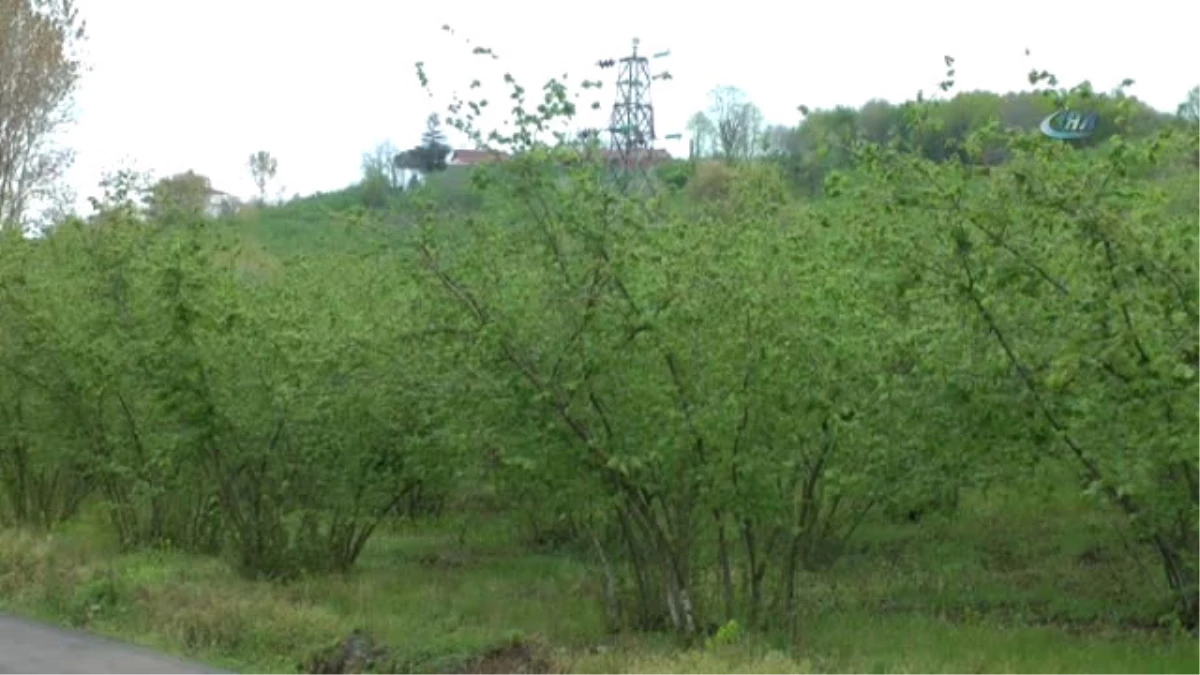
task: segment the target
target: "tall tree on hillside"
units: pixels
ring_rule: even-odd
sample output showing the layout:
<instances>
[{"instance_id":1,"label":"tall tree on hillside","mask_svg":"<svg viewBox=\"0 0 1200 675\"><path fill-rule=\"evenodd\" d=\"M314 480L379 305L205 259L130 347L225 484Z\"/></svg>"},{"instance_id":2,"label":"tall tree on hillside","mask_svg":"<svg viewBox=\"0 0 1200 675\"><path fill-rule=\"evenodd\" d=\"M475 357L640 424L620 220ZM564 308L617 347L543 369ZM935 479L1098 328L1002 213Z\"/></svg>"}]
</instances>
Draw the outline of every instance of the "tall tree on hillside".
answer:
<instances>
[{"instance_id":1,"label":"tall tree on hillside","mask_svg":"<svg viewBox=\"0 0 1200 675\"><path fill-rule=\"evenodd\" d=\"M762 115L758 107L748 100L743 91L731 86L719 86L710 92L711 104L709 114L714 123L720 152L726 161L734 161L750 157L757 151L760 138L763 120Z\"/></svg>"},{"instance_id":2,"label":"tall tree on hillside","mask_svg":"<svg viewBox=\"0 0 1200 675\"><path fill-rule=\"evenodd\" d=\"M789 161L797 159L804 153L812 149L803 144L799 126L795 127L787 125L769 125L762 131L762 143L765 155L769 158L776 161Z\"/></svg>"},{"instance_id":3,"label":"tall tree on hillside","mask_svg":"<svg viewBox=\"0 0 1200 675\"><path fill-rule=\"evenodd\" d=\"M432 113L427 117L426 124L426 129L422 136L422 146L428 146L441 145L445 146L446 139L441 127L440 119L437 113Z\"/></svg>"},{"instance_id":4,"label":"tall tree on hillside","mask_svg":"<svg viewBox=\"0 0 1200 675\"><path fill-rule=\"evenodd\" d=\"M394 169L398 170L402 178L401 183L407 185L410 178L416 176L412 172L420 171L419 160L414 154L414 149L409 149L398 153L393 156L392 165Z\"/></svg>"},{"instance_id":5,"label":"tall tree on hillside","mask_svg":"<svg viewBox=\"0 0 1200 675\"><path fill-rule=\"evenodd\" d=\"M363 155L362 166L364 177L378 175L386 184L389 189L401 189L405 186L400 173L407 168L399 159L402 155L391 141L383 141L375 146L372 151Z\"/></svg>"},{"instance_id":6,"label":"tall tree on hillside","mask_svg":"<svg viewBox=\"0 0 1200 675\"><path fill-rule=\"evenodd\" d=\"M716 153L717 143L717 130L711 119L704 112L700 111L692 115L687 124L686 128L691 138L690 152L692 156L699 158L711 156Z\"/></svg>"},{"instance_id":7,"label":"tall tree on hillside","mask_svg":"<svg viewBox=\"0 0 1200 675\"><path fill-rule=\"evenodd\" d=\"M451 150L442 131L439 116L435 113L431 113L428 117L426 123L426 129L421 138L421 145L414 149L414 154L418 161L420 170L427 173L445 170L447 157Z\"/></svg>"},{"instance_id":8,"label":"tall tree on hillside","mask_svg":"<svg viewBox=\"0 0 1200 675\"><path fill-rule=\"evenodd\" d=\"M391 193L401 190L406 186L401 176L409 167L405 164L407 160L407 153L398 153L397 149L390 141L384 141L376 146L372 151L362 155L362 202L369 208L382 208L386 206Z\"/></svg>"},{"instance_id":9,"label":"tall tree on hillside","mask_svg":"<svg viewBox=\"0 0 1200 675\"><path fill-rule=\"evenodd\" d=\"M880 144L886 143L899 123L900 114L899 109L882 99L872 99L860 108L857 115L858 128L867 140Z\"/></svg>"},{"instance_id":10,"label":"tall tree on hillside","mask_svg":"<svg viewBox=\"0 0 1200 675\"><path fill-rule=\"evenodd\" d=\"M1179 120L1191 126L1192 133L1195 133L1197 124L1200 120L1200 87L1193 87L1188 93L1187 99L1178 106L1176 115ZM1192 160L1193 164L1200 164L1200 148L1193 153Z\"/></svg>"},{"instance_id":11,"label":"tall tree on hillside","mask_svg":"<svg viewBox=\"0 0 1200 675\"><path fill-rule=\"evenodd\" d=\"M1048 97L1028 92L1009 92L1001 97L999 108L1000 123L1007 128L1027 130L1033 130L1037 128L1043 118L1055 111L1055 102Z\"/></svg>"},{"instance_id":12,"label":"tall tree on hillside","mask_svg":"<svg viewBox=\"0 0 1200 675\"><path fill-rule=\"evenodd\" d=\"M442 131L439 116L435 113L431 113L426 121L426 128L421 137L421 144L402 152L395 154L392 161L394 167L405 172L411 171L426 174L443 170L447 167L447 157L451 150ZM418 177L414 174L409 179L410 187Z\"/></svg>"},{"instance_id":13,"label":"tall tree on hillside","mask_svg":"<svg viewBox=\"0 0 1200 675\"><path fill-rule=\"evenodd\" d=\"M69 107L83 68L76 49L84 37L84 24L78 17L71 0L0 0L0 228L23 226L31 205L53 196L53 190L72 159L70 151L53 145L55 133L70 120Z\"/></svg>"},{"instance_id":14,"label":"tall tree on hillside","mask_svg":"<svg viewBox=\"0 0 1200 675\"><path fill-rule=\"evenodd\" d=\"M250 155L248 163L252 176L258 190L260 202L266 203L267 184L275 177L277 170L277 160L268 152L263 149Z\"/></svg>"},{"instance_id":15,"label":"tall tree on hillside","mask_svg":"<svg viewBox=\"0 0 1200 675\"><path fill-rule=\"evenodd\" d=\"M147 215L154 220L161 222L173 222L181 220L194 220L205 216L211 199L217 193L213 190L209 178L189 171L161 179L151 187L146 199Z\"/></svg>"},{"instance_id":16,"label":"tall tree on hillside","mask_svg":"<svg viewBox=\"0 0 1200 675\"><path fill-rule=\"evenodd\" d=\"M152 179L149 172L130 166L125 166L114 170L106 171L99 184L103 194L99 197L89 195L88 200L95 213L90 218L91 222L101 223L111 220L121 221L140 220L146 200L152 185Z\"/></svg>"},{"instance_id":17,"label":"tall tree on hillside","mask_svg":"<svg viewBox=\"0 0 1200 675\"><path fill-rule=\"evenodd\" d=\"M1200 87L1193 87L1188 93L1187 98L1184 102L1180 104L1177 110L1177 116L1182 119L1190 122L1194 124L1200 121Z\"/></svg>"}]
</instances>

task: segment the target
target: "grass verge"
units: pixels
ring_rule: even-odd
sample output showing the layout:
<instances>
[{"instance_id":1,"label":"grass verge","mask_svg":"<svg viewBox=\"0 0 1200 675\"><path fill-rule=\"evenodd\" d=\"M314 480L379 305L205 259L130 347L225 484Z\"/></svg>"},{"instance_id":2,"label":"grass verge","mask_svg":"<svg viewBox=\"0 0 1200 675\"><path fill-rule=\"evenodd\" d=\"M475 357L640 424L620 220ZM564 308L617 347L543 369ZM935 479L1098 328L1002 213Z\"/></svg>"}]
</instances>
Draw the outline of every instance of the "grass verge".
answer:
<instances>
[{"instance_id":1,"label":"grass verge","mask_svg":"<svg viewBox=\"0 0 1200 675\"><path fill-rule=\"evenodd\" d=\"M933 519L916 526L875 524L837 565L804 578L802 626L794 640L748 634L728 643L684 650L667 638L650 635L606 636L592 578L582 563L563 556L533 554L515 547L505 525L478 531L461 547L450 527L397 527L374 540L354 574L308 579L285 585L240 580L223 561L163 552L121 553L86 520L53 534L0 530L0 608L104 634L239 672L295 672L316 653L357 630L374 637L390 653L389 669L429 672L545 672L1197 672L1200 666L1195 638L1156 626L1155 579L1102 520L1084 510L1048 509L1025 494L1020 504L977 498L956 519Z\"/></svg>"}]
</instances>

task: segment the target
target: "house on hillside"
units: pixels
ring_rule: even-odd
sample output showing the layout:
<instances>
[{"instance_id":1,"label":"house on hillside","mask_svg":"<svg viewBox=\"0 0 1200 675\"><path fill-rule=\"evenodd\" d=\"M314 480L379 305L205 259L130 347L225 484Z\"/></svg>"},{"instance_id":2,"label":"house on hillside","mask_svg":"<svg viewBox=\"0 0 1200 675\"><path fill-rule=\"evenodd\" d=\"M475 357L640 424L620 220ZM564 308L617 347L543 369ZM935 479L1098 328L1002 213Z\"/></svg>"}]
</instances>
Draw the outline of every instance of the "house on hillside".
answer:
<instances>
[{"instance_id":1,"label":"house on hillside","mask_svg":"<svg viewBox=\"0 0 1200 675\"><path fill-rule=\"evenodd\" d=\"M631 153L626 161L631 164L644 164L650 166L654 166L671 161L672 157L667 150L660 148L652 148ZM621 162L621 156L619 152L611 149L606 149L603 153L604 158L607 162L615 164Z\"/></svg>"},{"instance_id":2,"label":"house on hillside","mask_svg":"<svg viewBox=\"0 0 1200 675\"><path fill-rule=\"evenodd\" d=\"M502 161L510 158L509 153L491 150L465 149L456 149L451 151L447 159L447 166L471 166Z\"/></svg>"},{"instance_id":3,"label":"house on hillside","mask_svg":"<svg viewBox=\"0 0 1200 675\"><path fill-rule=\"evenodd\" d=\"M446 168L468 167L508 160L511 156L507 153L493 150L471 149L451 149L446 156ZM393 160L393 168L401 173L400 185L410 185L423 183L425 178L424 172L415 166L409 151L396 154Z\"/></svg>"},{"instance_id":4,"label":"house on hillside","mask_svg":"<svg viewBox=\"0 0 1200 675\"><path fill-rule=\"evenodd\" d=\"M446 161L447 168L476 166L506 161L512 158L511 154L503 151L486 149L453 149L448 155ZM655 166L671 161L672 157L667 150L659 148L640 151L627 158L628 162L650 166ZM618 163L622 160L620 154L611 149L601 149L600 154L600 160L610 164ZM416 181L421 182L424 178L420 171L410 169ZM402 160L403 154L396 157L397 166Z\"/></svg>"},{"instance_id":5,"label":"house on hillside","mask_svg":"<svg viewBox=\"0 0 1200 675\"><path fill-rule=\"evenodd\" d=\"M451 153L447 166L468 166L506 160L512 157L507 153L489 150L456 150ZM642 163L652 166L671 161L672 157L667 150L659 148L654 148L633 153L628 160L634 163ZM619 162L621 158L619 153L609 148L600 150L600 156L605 162L615 163Z\"/></svg>"},{"instance_id":6,"label":"house on hillside","mask_svg":"<svg viewBox=\"0 0 1200 675\"><path fill-rule=\"evenodd\" d=\"M225 215L230 215L236 212L240 204L239 200L234 196L224 192L210 188L207 192L204 211L206 216L214 218Z\"/></svg>"}]
</instances>

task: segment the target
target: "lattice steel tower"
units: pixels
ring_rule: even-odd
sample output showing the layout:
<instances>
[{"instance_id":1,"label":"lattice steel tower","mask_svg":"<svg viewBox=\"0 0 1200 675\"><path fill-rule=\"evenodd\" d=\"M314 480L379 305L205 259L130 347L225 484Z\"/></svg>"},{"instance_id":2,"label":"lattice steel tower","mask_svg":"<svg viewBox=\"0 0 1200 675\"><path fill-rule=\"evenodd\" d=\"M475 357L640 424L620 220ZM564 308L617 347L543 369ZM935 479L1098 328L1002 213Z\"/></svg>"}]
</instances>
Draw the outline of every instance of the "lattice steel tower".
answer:
<instances>
[{"instance_id":1,"label":"lattice steel tower","mask_svg":"<svg viewBox=\"0 0 1200 675\"><path fill-rule=\"evenodd\" d=\"M653 143L656 139L653 105L651 99L651 82L659 76L651 77L648 57L637 54L639 40L634 37L632 55L616 59L608 59L598 62L602 69L619 64L615 99L610 120L610 148L607 165L620 186L627 191L642 191L651 187L650 170L655 160ZM670 52L654 54L654 58L666 57Z\"/></svg>"}]
</instances>

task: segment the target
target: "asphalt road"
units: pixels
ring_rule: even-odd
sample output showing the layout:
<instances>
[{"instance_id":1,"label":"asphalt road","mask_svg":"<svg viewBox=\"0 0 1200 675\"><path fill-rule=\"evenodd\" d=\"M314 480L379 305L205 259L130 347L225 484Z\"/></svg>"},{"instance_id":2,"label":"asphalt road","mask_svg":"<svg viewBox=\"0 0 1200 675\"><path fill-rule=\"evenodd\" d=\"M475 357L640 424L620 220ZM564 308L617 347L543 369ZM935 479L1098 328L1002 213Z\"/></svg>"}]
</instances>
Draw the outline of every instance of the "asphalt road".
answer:
<instances>
[{"instance_id":1,"label":"asphalt road","mask_svg":"<svg viewBox=\"0 0 1200 675\"><path fill-rule=\"evenodd\" d=\"M202 674L223 672L197 664L189 663L136 646L124 644L106 638L60 628L16 617L0 614L0 673L191 673Z\"/></svg>"}]
</instances>

